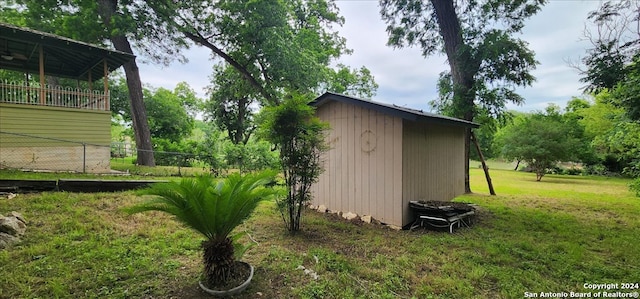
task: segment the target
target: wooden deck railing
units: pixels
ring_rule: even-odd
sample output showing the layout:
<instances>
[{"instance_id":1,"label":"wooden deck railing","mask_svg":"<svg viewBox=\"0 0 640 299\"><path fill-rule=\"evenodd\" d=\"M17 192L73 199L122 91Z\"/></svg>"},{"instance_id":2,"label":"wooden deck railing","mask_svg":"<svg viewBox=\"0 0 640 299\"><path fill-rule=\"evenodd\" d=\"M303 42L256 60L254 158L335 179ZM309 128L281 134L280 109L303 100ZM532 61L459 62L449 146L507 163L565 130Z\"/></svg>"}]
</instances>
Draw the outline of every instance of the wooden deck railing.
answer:
<instances>
[{"instance_id":1,"label":"wooden deck railing","mask_svg":"<svg viewBox=\"0 0 640 299\"><path fill-rule=\"evenodd\" d=\"M95 110L109 111L109 94L98 90L90 90L46 85L42 89L38 83L27 84L23 82L12 82L0 80L0 102L9 103L61 107Z\"/></svg>"}]
</instances>

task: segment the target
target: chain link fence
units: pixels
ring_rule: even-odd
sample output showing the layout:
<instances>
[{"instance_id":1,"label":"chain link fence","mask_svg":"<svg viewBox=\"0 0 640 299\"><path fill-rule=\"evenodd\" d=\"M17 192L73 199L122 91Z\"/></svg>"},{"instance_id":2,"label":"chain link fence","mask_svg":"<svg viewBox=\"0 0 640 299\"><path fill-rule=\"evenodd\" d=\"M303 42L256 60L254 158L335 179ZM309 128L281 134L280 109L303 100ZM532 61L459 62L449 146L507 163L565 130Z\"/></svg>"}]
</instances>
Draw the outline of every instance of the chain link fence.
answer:
<instances>
[{"instance_id":1,"label":"chain link fence","mask_svg":"<svg viewBox=\"0 0 640 299\"><path fill-rule=\"evenodd\" d=\"M176 176L209 172L216 172L205 162L212 157L187 153L154 151L154 156L158 167L145 167L136 165L136 156L138 151L131 142L114 142L109 145L100 145L77 141L4 131L0 131L0 169L14 169L26 171L74 172L81 173L111 174L128 173L159 176Z\"/></svg>"},{"instance_id":2,"label":"chain link fence","mask_svg":"<svg viewBox=\"0 0 640 299\"><path fill-rule=\"evenodd\" d=\"M25 134L12 132L0 131L0 169L40 170L43 171L62 171L88 173L110 173L109 146L100 145L48 137Z\"/></svg>"}]
</instances>

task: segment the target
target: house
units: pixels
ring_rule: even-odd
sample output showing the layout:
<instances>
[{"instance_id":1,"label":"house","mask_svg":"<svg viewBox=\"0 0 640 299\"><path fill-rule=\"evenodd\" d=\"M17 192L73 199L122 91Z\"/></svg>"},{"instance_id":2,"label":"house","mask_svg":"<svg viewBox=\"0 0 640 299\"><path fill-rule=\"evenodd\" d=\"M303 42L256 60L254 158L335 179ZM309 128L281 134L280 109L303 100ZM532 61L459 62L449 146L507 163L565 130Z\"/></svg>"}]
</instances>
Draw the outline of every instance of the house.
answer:
<instances>
[{"instance_id":1,"label":"house","mask_svg":"<svg viewBox=\"0 0 640 299\"><path fill-rule=\"evenodd\" d=\"M309 104L316 107L316 115L323 121L328 122L331 128L325 137L330 149L322 157L324 171L312 188L314 207L323 205L329 210L354 213L360 215L368 215L383 223L401 227L411 224L414 218L409 208L409 201L416 200L448 201L464 192L465 163L464 159L465 129L479 127L475 123L407 108L365 100L334 93L325 93Z\"/></svg>"},{"instance_id":2,"label":"house","mask_svg":"<svg viewBox=\"0 0 640 299\"><path fill-rule=\"evenodd\" d=\"M27 80L4 80L0 78L0 168L36 169L43 170L88 172L110 172L110 128L111 116L109 104L108 74L135 57L126 53L105 49L63 37L3 23L0 23L0 69L16 71ZM56 86L50 83L61 79L76 83L79 87L82 80L86 88L73 88ZM102 86L94 90L93 82L104 77Z\"/></svg>"}]
</instances>

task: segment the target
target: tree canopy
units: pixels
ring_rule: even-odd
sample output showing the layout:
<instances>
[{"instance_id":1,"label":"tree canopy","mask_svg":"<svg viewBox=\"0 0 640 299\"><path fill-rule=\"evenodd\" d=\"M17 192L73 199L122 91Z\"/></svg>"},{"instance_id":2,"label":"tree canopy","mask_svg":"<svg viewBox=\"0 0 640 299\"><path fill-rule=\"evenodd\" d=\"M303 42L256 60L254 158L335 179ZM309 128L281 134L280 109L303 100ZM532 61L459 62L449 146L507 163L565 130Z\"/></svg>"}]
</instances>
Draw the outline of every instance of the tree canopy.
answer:
<instances>
[{"instance_id":1,"label":"tree canopy","mask_svg":"<svg viewBox=\"0 0 640 299\"><path fill-rule=\"evenodd\" d=\"M640 3L632 0L623 0L621 1L604 1L597 10L591 12L588 17L588 25L593 25L596 29L586 29L584 36L591 43L591 47L587 51L587 55L581 59L585 68L579 68L582 75L581 82L587 83L586 89L589 93L613 88L627 76L633 69L627 67L640 52Z\"/></svg>"},{"instance_id":2,"label":"tree canopy","mask_svg":"<svg viewBox=\"0 0 640 299\"><path fill-rule=\"evenodd\" d=\"M225 67L219 66L214 69L212 77L212 85L208 89L209 98L205 106L205 111L207 119L211 120L221 129L227 131L229 139L235 144L246 144L255 128L252 109L259 103L257 90L250 85L237 70L228 66Z\"/></svg>"},{"instance_id":3,"label":"tree canopy","mask_svg":"<svg viewBox=\"0 0 640 299\"><path fill-rule=\"evenodd\" d=\"M154 61L165 63L179 57L179 50L187 44L180 40L166 37L175 35L168 26L152 14L147 1L132 1L102 0L98 1L76 0L62 2L49 0L44 1L34 0L6 0L1 2L3 8L0 18L14 23L23 26L68 37L85 42L102 45L111 44L116 50L133 54L135 49ZM123 68L125 72L130 103L129 108L135 135L136 145L139 149L137 159L138 164L151 166L155 165L149 128L143 98L142 85L136 59L123 64Z\"/></svg>"},{"instance_id":4,"label":"tree canopy","mask_svg":"<svg viewBox=\"0 0 640 299\"><path fill-rule=\"evenodd\" d=\"M572 149L579 145L579 141L570 132L572 128L563 121L558 111L551 108L545 113L540 112L529 115L524 115L516 119L513 124L506 127L502 133L500 143L503 144L502 153L505 158L525 161L532 169L536 174L536 180L539 182L546 173L548 169L554 167L557 162L571 160L575 157Z\"/></svg>"},{"instance_id":5,"label":"tree canopy","mask_svg":"<svg viewBox=\"0 0 640 299\"><path fill-rule=\"evenodd\" d=\"M154 90L145 89L145 105L148 115L150 131L153 138L167 139L173 142L178 142L190 135L194 125L194 120L193 116L189 115L186 109L184 101L173 91L163 88L159 88Z\"/></svg>"},{"instance_id":6,"label":"tree canopy","mask_svg":"<svg viewBox=\"0 0 640 299\"><path fill-rule=\"evenodd\" d=\"M266 0L248 1L239 0L209 1L195 1L158 1L148 3L156 15L182 35L173 37L180 40L185 38L193 43L209 48L215 56L223 60L236 70L257 92L269 104L277 104L285 92L311 92L322 82L327 82L330 75L329 63L342 55L350 52L345 45L345 39L339 36L332 26L341 26L344 21L333 2L324 0L302 1L270 1Z\"/></svg>"},{"instance_id":7,"label":"tree canopy","mask_svg":"<svg viewBox=\"0 0 640 299\"><path fill-rule=\"evenodd\" d=\"M473 121L479 107L491 115L501 115L509 101L520 105L524 99L513 91L516 85L530 85L535 79L529 72L538 64L532 51L527 48L527 43L513 36L522 29L527 18L538 12L544 1L540 0L515 2L502 0L462 1L380 0L382 18L388 24L387 31L389 35L388 44L395 47L417 46L421 48L424 56L445 52L451 70L441 75L440 87L443 101L448 101L450 115L468 120ZM465 145L466 161L469 156L470 130L468 130ZM465 191L470 192L468 173L468 163L466 163Z\"/></svg>"}]
</instances>

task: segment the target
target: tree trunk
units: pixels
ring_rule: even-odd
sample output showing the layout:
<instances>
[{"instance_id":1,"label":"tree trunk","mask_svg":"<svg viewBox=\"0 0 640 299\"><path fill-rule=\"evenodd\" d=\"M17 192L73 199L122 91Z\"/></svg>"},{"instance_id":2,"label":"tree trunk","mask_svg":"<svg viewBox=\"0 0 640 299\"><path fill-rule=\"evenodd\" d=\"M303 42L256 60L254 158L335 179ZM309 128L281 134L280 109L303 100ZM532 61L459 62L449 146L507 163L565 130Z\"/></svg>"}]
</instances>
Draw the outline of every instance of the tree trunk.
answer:
<instances>
[{"instance_id":1,"label":"tree trunk","mask_svg":"<svg viewBox=\"0 0 640 299\"><path fill-rule=\"evenodd\" d=\"M137 149L137 164L148 166L155 166L154 156L146 112L143 100L142 85L137 64L134 57L134 59L124 64L123 67L125 71L126 79L129 92L131 115ZM110 25L112 16L116 14L117 6L117 0L99 0L101 16L108 30L112 30ZM122 52L133 54L131 46L127 38L122 35L115 35L110 37L115 49Z\"/></svg>"},{"instance_id":2,"label":"tree trunk","mask_svg":"<svg viewBox=\"0 0 640 299\"><path fill-rule=\"evenodd\" d=\"M472 193L470 186L470 168L469 164L470 154L470 144L471 128L467 128L466 130L465 128L465 134L464 155L464 167L465 167L464 171L465 177L464 176L465 189L465 193Z\"/></svg>"},{"instance_id":3,"label":"tree trunk","mask_svg":"<svg viewBox=\"0 0 640 299\"><path fill-rule=\"evenodd\" d=\"M473 88L474 77L479 67L473 60L469 51L466 51L466 46L463 39L461 26L452 1L431 0L436 16L439 28L440 34L443 38L445 50L450 67L454 86L454 108L456 117L461 117L468 121L473 121L475 113L475 103L474 105L475 92ZM465 131L465 193L471 193L469 178L469 161L471 129L467 128Z\"/></svg>"},{"instance_id":4,"label":"tree trunk","mask_svg":"<svg viewBox=\"0 0 640 299\"><path fill-rule=\"evenodd\" d=\"M236 126L237 126L235 134L235 139L234 143L236 144L240 144L244 139L245 133L244 128L247 100L245 97L241 97L238 102L238 117Z\"/></svg>"},{"instance_id":5,"label":"tree trunk","mask_svg":"<svg viewBox=\"0 0 640 299\"><path fill-rule=\"evenodd\" d=\"M202 242L203 252L203 259L205 279L209 287L221 285L230 279L235 259L234 258L234 248L232 240L226 237L223 241L215 240L207 240Z\"/></svg>"}]
</instances>

